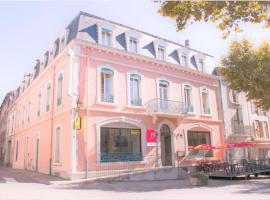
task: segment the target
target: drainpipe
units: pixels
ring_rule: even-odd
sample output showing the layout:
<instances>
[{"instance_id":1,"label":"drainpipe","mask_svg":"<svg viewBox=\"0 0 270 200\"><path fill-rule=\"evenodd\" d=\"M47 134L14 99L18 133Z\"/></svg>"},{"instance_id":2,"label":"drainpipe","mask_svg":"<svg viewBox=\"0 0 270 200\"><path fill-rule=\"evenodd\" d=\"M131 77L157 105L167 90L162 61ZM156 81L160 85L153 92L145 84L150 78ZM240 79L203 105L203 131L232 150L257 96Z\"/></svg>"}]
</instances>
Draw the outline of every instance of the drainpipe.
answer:
<instances>
[{"instance_id":1,"label":"drainpipe","mask_svg":"<svg viewBox=\"0 0 270 200\"><path fill-rule=\"evenodd\" d=\"M53 74L52 91L52 99L51 116L51 135L50 148L50 152L49 169L49 174L52 175L52 158L53 150L52 152L53 144L53 131L54 133L53 124L54 109L55 105L55 77L56 79L55 74L55 64L53 67Z\"/></svg>"},{"instance_id":2,"label":"drainpipe","mask_svg":"<svg viewBox=\"0 0 270 200\"><path fill-rule=\"evenodd\" d=\"M89 59L88 55L89 53L89 49L87 49L87 57L86 55L87 62L86 75L85 80L86 78L86 87L85 85L86 89L86 117L84 129L85 137L85 178L88 178L88 172L89 168L88 161L88 130L87 132L88 126L88 116L89 100L88 96L89 94L89 79L88 75L89 65Z\"/></svg>"}]
</instances>

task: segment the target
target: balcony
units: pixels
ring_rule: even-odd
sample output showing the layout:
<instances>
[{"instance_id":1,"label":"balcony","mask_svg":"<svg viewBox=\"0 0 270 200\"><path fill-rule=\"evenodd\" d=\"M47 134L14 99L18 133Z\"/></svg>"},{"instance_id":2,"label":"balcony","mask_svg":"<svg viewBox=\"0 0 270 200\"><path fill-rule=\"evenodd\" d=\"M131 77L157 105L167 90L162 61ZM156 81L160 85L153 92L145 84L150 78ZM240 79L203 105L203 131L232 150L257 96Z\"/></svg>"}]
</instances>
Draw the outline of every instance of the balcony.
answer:
<instances>
[{"instance_id":1,"label":"balcony","mask_svg":"<svg viewBox=\"0 0 270 200\"><path fill-rule=\"evenodd\" d=\"M110 94L111 95L106 94L102 94L101 97L101 102L112 103L114 103L114 96Z\"/></svg>"},{"instance_id":2,"label":"balcony","mask_svg":"<svg viewBox=\"0 0 270 200\"><path fill-rule=\"evenodd\" d=\"M253 135L253 128L251 126L242 124L240 123L241 124L235 123L233 123L232 126L232 130L233 134L240 135L245 135L249 136Z\"/></svg>"},{"instance_id":3,"label":"balcony","mask_svg":"<svg viewBox=\"0 0 270 200\"><path fill-rule=\"evenodd\" d=\"M211 114L210 107L204 107L203 110L203 114L210 115Z\"/></svg>"},{"instance_id":4,"label":"balcony","mask_svg":"<svg viewBox=\"0 0 270 200\"><path fill-rule=\"evenodd\" d=\"M142 106L142 101L139 97L138 99L132 99L130 100L130 104L133 106Z\"/></svg>"},{"instance_id":5,"label":"balcony","mask_svg":"<svg viewBox=\"0 0 270 200\"><path fill-rule=\"evenodd\" d=\"M180 116L187 115L189 108L189 106L185 103L177 101L166 100L162 99L152 99L146 104L146 108L149 113L154 114L169 115L173 115Z\"/></svg>"}]
</instances>

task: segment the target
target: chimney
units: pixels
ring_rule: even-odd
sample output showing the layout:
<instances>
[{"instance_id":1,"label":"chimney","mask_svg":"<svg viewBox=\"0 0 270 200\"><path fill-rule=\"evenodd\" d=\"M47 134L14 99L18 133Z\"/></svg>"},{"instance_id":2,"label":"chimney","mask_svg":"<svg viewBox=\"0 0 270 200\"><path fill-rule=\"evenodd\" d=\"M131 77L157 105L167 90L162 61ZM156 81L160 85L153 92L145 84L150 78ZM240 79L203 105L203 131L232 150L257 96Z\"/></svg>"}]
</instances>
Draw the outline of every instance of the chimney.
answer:
<instances>
[{"instance_id":1,"label":"chimney","mask_svg":"<svg viewBox=\"0 0 270 200\"><path fill-rule=\"evenodd\" d=\"M187 47L191 46L190 45L188 38L186 41L185 39L185 46Z\"/></svg>"}]
</instances>

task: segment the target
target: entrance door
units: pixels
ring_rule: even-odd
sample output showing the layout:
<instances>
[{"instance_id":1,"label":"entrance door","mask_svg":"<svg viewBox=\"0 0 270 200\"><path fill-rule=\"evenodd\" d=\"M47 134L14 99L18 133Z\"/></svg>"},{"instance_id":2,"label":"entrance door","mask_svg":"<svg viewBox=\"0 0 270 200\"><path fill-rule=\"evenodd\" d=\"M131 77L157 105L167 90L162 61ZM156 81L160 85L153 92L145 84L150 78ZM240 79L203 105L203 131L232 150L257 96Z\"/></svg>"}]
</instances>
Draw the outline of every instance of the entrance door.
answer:
<instances>
[{"instance_id":1,"label":"entrance door","mask_svg":"<svg viewBox=\"0 0 270 200\"><path fill-rule=\"evenodd\" d=\"M161 155L162 165L165 166L171 166L172 164L172 159L171 136L170 130L169 126L164 124L164 126L163 124L160 131L161 151Z\"/></svg>"},{"instance_id":2,"label":"entrance door","mask_svg":"<svg viewBox=\"0 0 270 200\"><path fill-rule=\"evenodd\" d=\"M29 137L26 137L25 148L25 155L24 159L25 158L24 163L24 167L27 171L28 167L28 160L29 154L28 149L29 141Z\"/></svg>"},{"instance_id":3,"label":"entrance door","mask_svg":"<svg viewBox=\"0 0 270 200\"><path fill-rule=\"evenodd\" d=\"M35 170L38 171L38 167L39 155L39 139L37 139L36 142L36 166Z\"/></svg>"},{"instance_id":4,"label":"entrance door","mask_svg":"<svg viewBox=\"0 0 270 200\"><path fill-rule=\"evenodd\" d=\"M8 143L7 147L8 145L7 150L7 157L5 158L7 158L6 162L7 166L10 166L11 162L11 141L8 141Z\"/></svg>"}]
</instances>

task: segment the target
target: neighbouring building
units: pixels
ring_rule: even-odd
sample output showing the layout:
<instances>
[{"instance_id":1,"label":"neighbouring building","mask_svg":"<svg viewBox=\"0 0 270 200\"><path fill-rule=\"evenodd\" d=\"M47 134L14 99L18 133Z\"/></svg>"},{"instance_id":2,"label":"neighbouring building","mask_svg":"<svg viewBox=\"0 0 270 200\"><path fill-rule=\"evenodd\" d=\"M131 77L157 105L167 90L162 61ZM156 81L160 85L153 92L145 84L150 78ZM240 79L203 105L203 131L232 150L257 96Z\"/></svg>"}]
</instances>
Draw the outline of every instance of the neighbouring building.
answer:
<instances>
[{"instance_id":1,"label":"neighbouring building","mask_svg":"<svg viewBox=\"0 0 270 200\"><path fill-rule=\"evenodd\" d=\"M224 134L227 142L231 143L236 142L256 142L256 148L252 147L248 148L236 148L228 151L227 157L229 160L238 161L242 159L264 159L270 157L270 148L269 123L269 111L264 111L257 107L253 101L248 101L245 92L238 93L230 88L228 82L225 81L223 76L219 74L217 67L214 71L214 74L218 75L220 82L219 81L222 103L222 110L224 122Z\"/></svg>"},{"instance_id":2,"label":"neighbouring building","mask_svg":"<svg viewBox=\"0 0 270 200\"><path fill-rule=\"evenodd\" d=\"M9 121L12 120L8 115L10 109L12 105L13 97L14 99L14 94L13 92L9 92L5 97L1 105L0 110L0 165L3 166L11 166L12 162L12 156L13 152L12 143L12 137L10 137L8 130L11 128L7 126L11 124L13 124Z\"/></svg>"},{"instance_id":3,"label":"neighbouring building","mask_svg":"<svg viewBox=\"0 0 270 200\"><path fill-rule=\"evenodd\" d=\"M99 169L130 169L159 166L177 166L179 157L187 154L190 146L196 146L200 144L210 144L218 147L223 140L218 81L218 77L211 74L213 69L212 57L205 53L190 48L188 42L183 45L107 20L85 13L81 12L67 27L51 46L46 53L39 58L34 69L25 76L23 82L16 91L16 97L9 109L8 118L8 135L13 137L13 167L53 174L66 178L83 177L88 171L90 175ZM150 130L157 130L158 138L156 144L149 145L146 140L146 134ZM211 159L220 159L222 155L216 152L208 155Z\"/></svg>"}]
</instances>

